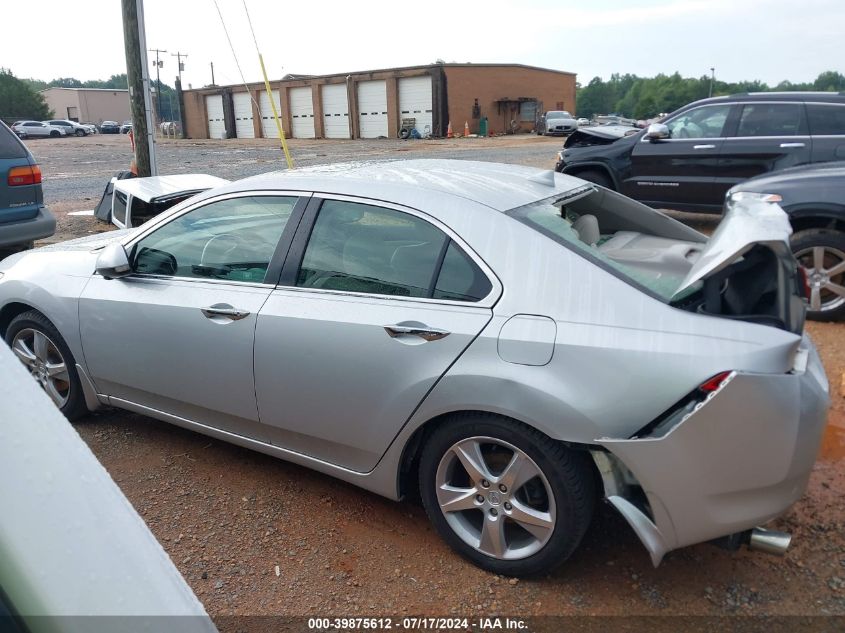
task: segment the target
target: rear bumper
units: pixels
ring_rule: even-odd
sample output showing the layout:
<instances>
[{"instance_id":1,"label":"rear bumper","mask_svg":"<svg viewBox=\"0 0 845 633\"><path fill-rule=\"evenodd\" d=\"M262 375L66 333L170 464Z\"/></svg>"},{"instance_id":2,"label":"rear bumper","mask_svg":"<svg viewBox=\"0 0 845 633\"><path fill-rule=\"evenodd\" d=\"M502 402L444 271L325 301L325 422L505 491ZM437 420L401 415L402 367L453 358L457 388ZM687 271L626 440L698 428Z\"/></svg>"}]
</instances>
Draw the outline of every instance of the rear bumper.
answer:
<instances>
[{"instance_id":1,"label":"rear bumper","mask_svg":"<svg viewBox=\"0 0 845 633\"><path fill-rule=\"evenodd\" d=\"M794 370L786 374L737 373L716 392L661 437L597 440L613 454L603 467L607 499L622 513L649 551L656 566L667 551L750 529L784 513L804 493L819 449L830 403L827 380L820 360L809 338L805 336ZM628 469L647 497L648 508L636 504L625 486L608 486L608 464L619 473Z\"/></svg>"},{"instance_id":2,"label":"rear bumper","mask_svg":"<svg viewBox=\"0 0 845 633\"><path fill-rule=\"evenodd\" d=\"M0 224L0 247L12 246L29 242L51 236L55 233L56 221L52 213L45 207L41 207L35 217L24 221Z\"/></svg>"}]
</instances>

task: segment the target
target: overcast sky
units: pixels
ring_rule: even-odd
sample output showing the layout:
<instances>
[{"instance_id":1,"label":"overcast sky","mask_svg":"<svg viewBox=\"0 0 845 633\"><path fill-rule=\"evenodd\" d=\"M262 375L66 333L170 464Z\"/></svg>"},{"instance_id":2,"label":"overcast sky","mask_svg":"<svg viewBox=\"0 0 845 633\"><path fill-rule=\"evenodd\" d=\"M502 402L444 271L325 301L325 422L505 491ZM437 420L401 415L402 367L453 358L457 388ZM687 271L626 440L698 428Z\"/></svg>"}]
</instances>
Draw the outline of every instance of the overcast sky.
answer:
<instances>
[{"instance_id":1,"label":"overcast sky","mask_svg":"<svg viewBox=\"0 0 845 633\"><path fill-rule=\"evenodd\" d=\"M412 4L378 0L363 2L328 0L245 0L271 80L288 73L320 74L433 63L438 57L448 62L513 62L576 72L581 83L616 72L646 76L677 71L686 76L708 75L712 66L720 80L759 79L773 85L786 78L794 82L813 80L823 70L845 71L845 0L533 0L489 0L479 3L450 2L448 11L410 11ZM5 11L0 42L0 65L11 69L18 77L100 79L126 71L119 0L40 0L37 11ZM162 80L172 85L176 72L175 51L189 54L182 82L198 87L211 82L210 61L218 84L240 83L241 79L213 0L145 0L147 47L166 49ZM242 0L217 0L247 82L262 79ZM18 15L27 14L26 23L14 28ZM436 7L437 3L422 3L416 7Z\"/></svg>"}]
</instances>

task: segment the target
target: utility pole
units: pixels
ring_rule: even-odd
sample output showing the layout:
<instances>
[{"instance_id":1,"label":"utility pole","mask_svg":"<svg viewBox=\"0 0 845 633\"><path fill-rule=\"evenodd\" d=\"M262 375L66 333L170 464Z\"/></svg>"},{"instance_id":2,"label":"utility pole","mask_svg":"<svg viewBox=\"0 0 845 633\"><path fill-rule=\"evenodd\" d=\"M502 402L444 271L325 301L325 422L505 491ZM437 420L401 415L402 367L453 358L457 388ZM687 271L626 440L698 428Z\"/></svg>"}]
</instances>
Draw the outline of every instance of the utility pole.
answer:
<instances>
[{"instance_id":1,"label":"utility pole","mask_svg":"<svg viewBox=\"0 0 845 633\"><path fill-rule=\"evenodd\" d=\"M714 83L715 75L715 67L710 67L711 73L711 77L709 93L708 97L712 97Z\"/></svg>"},{"instance_id":2,"label":"utility pole","mask_svg":"<svg viewBox=\"0 0 845 633\"><path fill-rule=\"evenodd\" d=\"M161 93L160 74L160 70L163 66L163 60L159 60L159 53L167 53L167 50L155 49L149 49L149 52L156 52L156 63L155 61L156 71L157 111L157 115L160 120L161 117Z\"/></svg>"},{"instance_id":3,"label":"utility pole","mask_svg":"<svg viewBox=\"0 0 845 633\"><path fill-rule=\"evenodd\" d=\"M189 56L178 51L170 56L177 56L177 68L178 76L175 81L175 85L177 94L177 109L179 125L178 134L178 138L184 138L184 134L185 122L182 115L183 109L183 96L182 89L181 74L184 70L184 65L183 58L187 58Z\"/></svg>"},{"instance_id":4,"label":"utility pole","mask_svg":"<svg viewBox=\"0 0 845 633\"><path fill-rule=\"evenodd\" d=\"M143 0L121 0L122 15L128 84L133 126L133 134L135 141L135 159L138 176L144 177L157 175L154 132L151 112L150 85L144 25Z\"/></svg>"},{"instance_id":5,"label":"utility pole","mask_svg":"<svg viewBox=\"0 0 845 633\"><path fill-rule=\"evenodd\" d=\"M212 86L216 85L214 75L214 67L213 62L210 62L211 72L211 84Z\"/></svg>"},{"instance_id":6,"label":"utility pole","mask_svg":"<svg viewBox=\"0 0 845 633\"><path fill-rule=\"evenodd\" d=\"M178 76L181 82L181 74L184 70L184 63L182 60L184 57L185 59L189 56L187 54L183 54L178 51L170 56L177 56L178 67L177 68Z\"/></svg>"}]
</instances>

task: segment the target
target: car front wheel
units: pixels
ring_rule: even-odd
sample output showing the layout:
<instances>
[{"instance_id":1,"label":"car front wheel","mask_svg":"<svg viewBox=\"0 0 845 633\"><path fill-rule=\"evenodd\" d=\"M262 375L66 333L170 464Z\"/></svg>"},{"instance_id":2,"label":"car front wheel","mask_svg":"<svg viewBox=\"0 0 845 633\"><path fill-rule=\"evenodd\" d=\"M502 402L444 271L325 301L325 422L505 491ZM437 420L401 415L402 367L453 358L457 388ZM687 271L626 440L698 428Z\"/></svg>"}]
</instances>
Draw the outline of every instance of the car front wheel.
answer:
<instances>
[{"instance_id":1,"label":"car front wheel","mask_svg":"<svg viewBox=\"0 0 845 633\"><path fill-rule=\"evenodd\" d=\"M845 232L821 229L809 229L792 234L791 246L797 260L805 268L810 289L810 295L807 316L811 319L822 321L831 321L845 318Z\"/></svg>"},{"instance_id":2,"label":"car front wheel","mask_svg":"<svg viewBox=\"0 0 845 633\"><path fill-rule=\"evenodd\" d=\"M65 342L53 324L40 313L36 311L28 311L14 318L9 325L4 339L15 355L19 359L64 415L72 422L88 412L73 356Z\"/></svg>"},{"instance_id":3,"label":"car front wheel","mask_svg":"<svg viewBox=\"0 0 845 633\"><path fill-rule=\"evenodd\" d=\"M420 461L419 478L421 496L428 515L441 537L456 551L477 565L494 573L515 576L531 575L547 572L567 559L579 544L589 525L595 504L596 490L590 458L586 453L575 451L518 422L491 414L470 413L458 415L440 427L427 439Z\"/></svg>"}]
</instances>

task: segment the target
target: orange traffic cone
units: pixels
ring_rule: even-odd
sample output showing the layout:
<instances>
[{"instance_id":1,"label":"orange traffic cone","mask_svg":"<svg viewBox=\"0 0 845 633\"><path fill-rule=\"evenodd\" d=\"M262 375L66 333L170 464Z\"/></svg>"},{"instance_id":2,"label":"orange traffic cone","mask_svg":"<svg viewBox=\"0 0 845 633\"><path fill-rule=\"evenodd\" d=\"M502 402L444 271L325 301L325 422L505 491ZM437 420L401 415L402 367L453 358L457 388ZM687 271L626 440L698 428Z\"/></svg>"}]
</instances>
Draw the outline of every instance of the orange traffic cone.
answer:
<instances>
[{"instance_id":1,"label":"orange traffic cone","mask_svg":"<svg viewBox=\"0 0 845 633\"><path fill-rule=\"evenodd\" d=\"M464 135L464 137L468 137L470 133L470 131L467 120L466 122L465 120Z\"/></svg>"},{"instance_id":2,"label":"orange traffic cone","mask_svg":"<svg viewBox=\"0 0 845 633\"><path fill-rule=\"evenodd\" d=\"M453 138L453 132L451 124L451 121L449 121L447 129L447 138Z\"/></svg>"}]
</instances>

